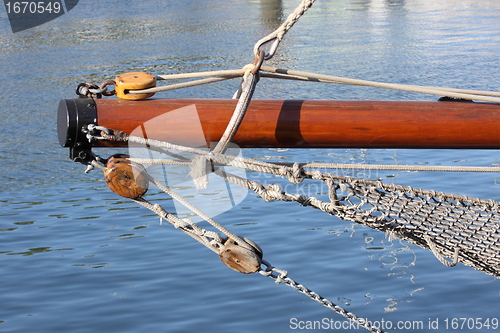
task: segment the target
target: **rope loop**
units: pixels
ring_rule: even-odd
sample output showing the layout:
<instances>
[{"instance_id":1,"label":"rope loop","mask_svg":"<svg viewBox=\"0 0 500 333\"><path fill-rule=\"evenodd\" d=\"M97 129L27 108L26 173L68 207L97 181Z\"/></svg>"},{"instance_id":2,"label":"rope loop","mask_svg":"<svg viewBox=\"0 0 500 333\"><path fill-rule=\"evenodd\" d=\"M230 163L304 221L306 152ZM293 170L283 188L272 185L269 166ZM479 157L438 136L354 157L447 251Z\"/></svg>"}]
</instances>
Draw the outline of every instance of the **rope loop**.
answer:
<instances>
[{"instance_id":1,"label":"rope loop","mask_svg":"<svg viewBox=\"0 0 500 333\"><path fill-rule=\"evenodd\" d=\"M279 45L280 45L281 39L280 40L277 36L273 36L269 38L259 41L260 43L257 47L258 52L262 51L263 47L269 44L269 51L266 53L265 51L264 59L267 60L271 59L275 54Z\"/></svg>"},{"instance_id":2,"label":"rope loop","mask_svg":"<svg viewBox=\"0 0 500 333\"><path fill-rule=\"evenodd\" d=\"M263 38L258 41L257 42L254 47L254 56L257 58L263 46L270 44L269 51L264 55L264 59L267 60L271 59L274 56L279 45L284 36L288 31L299 19L313 4L316 0L302 0L298 7L289 15L283 24L270 34Z\"/></svg>"},{"instance_id":3,"label":"rope loop","mask_svg":"<svg viewBox=\"0 0 500 333\"><path fill-rule=\"evenodd\" d=\"M424 235L424 239L426 240L428 246L431 251L440 262L444 265L450 267L454 267L458 263L459 253L460 248L456 247L455 248L453 256L453 257L451 262L446 260L444 256L438 251L436 243L427 235Z\"/></svg>"},{"instance_id":4,"label":"rope loop","mask_svg":"<svg viewBox=\"0 0 500 333\"><path fill-rule=\"evenodd\" d=\"M242 75L243 81L247 81L248 75L252 72L255 67L255 65L253 64L246 64L242 69L244 72L243 77ZM235 99L234 97L233 99Z\"/></svg>"},{"instance_id":5,"label":"rope loop","mask_svg":"<svg viewBox=\"0 0 500 333\"><path fill-rule=\"evenodd\" d=\"M238 98L238 102L235 108L232 116L221 138L213 150L213 153L224 153L228 147L229 144L234 137L240 125L247 110L260 77L259 72L264 59L264 53L259 51L259 55L255 60L255 62L253 67L248 74L249 67L245 70L244 79L234 97L232 98Z\"/></svg>"}]
</instances>

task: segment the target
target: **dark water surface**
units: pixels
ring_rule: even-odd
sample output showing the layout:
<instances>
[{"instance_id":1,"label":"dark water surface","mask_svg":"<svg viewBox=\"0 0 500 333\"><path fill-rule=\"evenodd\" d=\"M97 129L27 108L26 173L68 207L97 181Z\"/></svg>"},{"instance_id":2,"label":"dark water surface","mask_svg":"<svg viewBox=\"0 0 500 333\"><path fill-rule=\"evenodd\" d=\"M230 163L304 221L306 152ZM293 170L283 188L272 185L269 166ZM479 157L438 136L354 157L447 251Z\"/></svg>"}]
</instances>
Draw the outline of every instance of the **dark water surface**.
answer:
<instances>
[{"instance_id":1,"label":"dark water surface","mask_svg":"<svg viewBox=\"0 0 500 333\"><path fill-rule=\"evenodd\" d=\"M253 43L276 28L299 1L106 1L84 0L65 16L35 28L12 35L5 10L0 10L0 91L1 95L0 170L0 332L279 332L291 331L297 321L345 320L296 292L257 274L243 276L224 267L213 253L169 225L160 225L157 216L108 190L97 170L85 175L82 166L71 162L56 140L56 109L60 98L72 98L77 84L86 81L99 83L127 71L146 71L158 74L240 68L252 61ZM437 319L439 331L451 331L452 318L499 319L500 284L495 278L461 265L451 268L443 266L430 252L404 242L388 239L384 234L293 203L268 203L249 193L242 202L215 218L234 232L256 241L264 250L265 258L277 267L288 270L289 276L358 315L374 321L421 322L428 333ZM500 11L497 0L318 1L287 35L270 65L348 77L389 82L499 91ZM496 166L499 162L498 151L440 150L301 150L257 149L243 151L245 157L292 161L319 161L326 162ZM365 177L403 185L499 200L499 176L492 174L401 172L365 172ZM435 96L313 83L277 82L262 79L254 98L436 100ZM239 82L228 82L164 93L158 97L230 98ZM151 198L161 198L166 208L173 208L172 201L151 191ZM269 183L265 175L248 174L251 179ZM224 199L207 197L207 204ZM98 150L104 156L117 150Z\"/></svg>"}]
</instances>

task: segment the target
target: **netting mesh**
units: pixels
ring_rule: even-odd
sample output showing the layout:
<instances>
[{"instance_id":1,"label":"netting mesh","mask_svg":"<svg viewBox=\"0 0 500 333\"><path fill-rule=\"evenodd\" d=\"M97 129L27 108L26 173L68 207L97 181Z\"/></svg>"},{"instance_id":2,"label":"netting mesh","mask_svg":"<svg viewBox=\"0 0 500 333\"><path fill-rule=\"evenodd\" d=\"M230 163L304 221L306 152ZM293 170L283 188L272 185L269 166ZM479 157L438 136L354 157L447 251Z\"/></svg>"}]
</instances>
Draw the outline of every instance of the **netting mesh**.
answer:
<instances>
[{"instance_id":1,"label":"netting mesh","mask_svg":"<svg viewBox=\"0 0 500 333\"><path fill-rule=\"evenodd\" d=\"M446 263L442 257L455 258L456 261L497 277L500 276L500 221L499 202L418 189L354 178L330 176L324 174L325 179L329 179L335 198L331 205L329 213L334 214L343 219L357 222L430 250L444 263Z\"/></svg>"}]
</instances>

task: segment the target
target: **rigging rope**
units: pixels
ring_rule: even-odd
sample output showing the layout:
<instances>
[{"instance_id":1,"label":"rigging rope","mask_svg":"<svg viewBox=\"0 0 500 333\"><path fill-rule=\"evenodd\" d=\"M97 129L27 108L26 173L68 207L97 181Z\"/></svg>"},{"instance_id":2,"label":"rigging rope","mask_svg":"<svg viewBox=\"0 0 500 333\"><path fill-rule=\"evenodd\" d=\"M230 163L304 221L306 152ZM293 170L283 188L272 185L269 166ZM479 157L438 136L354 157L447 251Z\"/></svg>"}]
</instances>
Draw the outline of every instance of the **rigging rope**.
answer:
<instances>
[{"instance_id":1,"label":"rigging rope","mask_svg":"<svg viewBox=\"0 0 500 333\"><path fill-rule=\"evenodd\" d=\"M353 85L388 89L427 94L457 98L486 101L489 102L500 103L500 98L490 97L491 96L500 96L500 93L496 92L490 92L467 90L445 88L427 87L412 85L385 83L364 80L343 78L329 75L324 75L292 70L282 69L273 67L263 66L261 69L268 72L279 74L283 74L282 76L278 75L274 77L279 78L286 78L307 81L313 81L331 83Z\"/></svg>"},{"instance_id":2,"label":"rigging rope","mask_svg":"<svg viewBox=\"0 0 500 333\"><path fill-rule=\"evenodd\" d=\"M161 190L169 195L174 199L178 201L209 223L221 232L228 237L223 237L218 233L201 228L195 223L188 219L181 219L169 213L158 204L153 204L142 197L133 198L134 201L155 213L162 219L164 219L171 223L174 227L181 230L214 252L221 256L228 239L236 240L238 245L248 250L257 247L254 243L245 238L240 237L234 234L176 193L168 187L150 175L146 174L148 180L156 185ZM287 271L272 266L268 261L261 259L257 270L260 274L271 278L278 284L282 283L305 295L329 309L371 332L382 333L383 331L373 325L367 320L359 317L313 291L289 277ZM223 177L229 177L238 178L218 168L214 168L214 173ZM106 129L102 132L108 141L112 138L111 130ZM104 171L108 169L96 161L92 161L92 165ZM206 155L225 156L224 154L215 153L210 153ZM266 266L264 269L259 266L262 264ZM119 135L121 141L124 135Z\"/></svg>"},{"instance_id":3,"label":"rigging rope","mask_svg":"<svg viewBox=\"0 0 500 333\"><path fill-rule=\"evenodd\" d=\"M102 131L99 136L92 135L90 130L86 133L89 140L104 140L140 143L148 147L157 147L174 159L149 160L129 158L119 166L127 168L130 163L184 165L191 167L190 174L197 188L206 187L209 173L213 173L242 187L253 191L267 201L295 201L304 206L310 206L341 218L365 225L430 250L440 262L451 267L459 262L500 278L499 237L500 203L493 201L422 190L321 172L319 169L349 168L401 170L472 171L499 172L500 168L364 165L309 163L304 164L271 163L246 159L224 154L241 123L260 77L365 86L431 94L449 97L500 103L500 93L373 82L264 66L262 62L273 57L284 35L313 4L315 0L304 0L278 29L257 42L254 47L255 63L241 69L155 76L157 80L203 78L188 82L126 92L132 94L141 94L178 89L243 77L243 81L234 97L239 99L230 121L221 139L211 152L133 136L106 128L97 128ZM357 316L288 277L288 272L274 267L262 257L263 253L259 246L246 238L236 235L142 169L143 177L209 223L224 235L204 229L188 219L180 219L142 197L148 186L136 197L129 198L160 216L160 224L163 218L217 254L226 266L243 273L252 273L256 271L290 287L371 332L383 332L368 321ZM265 185L227 173L219 166L231 166L285 177L296 185L307 179L323 181L328 187L328 201L323 201L315 197L284 192L277 184ZM77 94L95 96L110 95L106 87L114 82L107 81L100 86L89 84L78 85ZM168 150L186 152L196 155L190 160ZM90 165L101 169L107 173L109 169L94 160ZM125 185L133 181L134 175L127 175ZM261 49L271 42L268 54Z\"/></svg>"},{"instance_id":4,"label":"rigging rope","mask_svg":"<svg viewBox=\"0 0 500 333\"><path fill-rule=\"evenodd\" d=\"M378 164L357 164L335 163L298 163L301 168L328 169L361 170L376 170L399 171L416 171L451 172L481 172L500 173L500 167L461 166L420 165L400 165ZM130 160L140 164L157 165L190 165L191 162L183 160L159 159L132 158ZM275 165L293 166L296 163L284 162L274 162Z\"/></svg>"},{"instance_id":5,"label":"rigging rope","mask_svg":"<svg viewBox=\"0 0 500 333\"><path fill-rule=\"evenodd\" d=\"M346 220L363 224L432 251L441 262L443 257L453 258L452 263L459 262L496 277L500 277L500 223L500 202L397 185L321 172L329 164L303 164L295 163L291 165L266 162L220 154L127 135L116 131L108 130L109 134L102 130L101 137L106 140L130 140L130 142L140 142L145 146L153 146L204 155L216 166L223 165L285 177L291 182L297 184L307 179L322 181L328 186L328 201L324 201L312 196L284 192L278 184L263 185L216 169L214 173L240 186L253 191L267 201L294 201L304 206L309 206ZM142 164L186 164L185 160L159 159L135 159L130 160Z\"/></svg>"},{"instance_id":6,"label":"rigging rope","mask_svg":"<svg viewBox=\"0 0 500 333\"><path fill-rule=\"evenodd\" d=\"M231 118L221 138L214 149L211 151L214 153L224 153L226 150L228 145L233 138L241 123L251 100L257 83L259 79L258 73L264 60L264 52L260 51L258 58L256 58L256 63L250 71L250 69L245 74L241 87L237 92L238 102Z\"/></svg>"},{"instance_id":7,"label":"rigging rope","mask_svg":"<svg viewBox=\"0 0 500 333\"><path fill-rule=\"evenodd\" d=\"M461 89L441 87L430 87L414 85L387 83L341 77L273 67L263 65L260 69L260 77L267 78L316 82L361 86L427 94L461 99L481 101L495 103L500 103L500 92L483 91L466 89ZM165 80L176 79L196 78L205 77L205 79L197 80L174 84L145 89L129 90L129 94L140 94L161 92L207 84L242 77L246 71L245 66L243 69L200 72L156 76L157 79Z\"/></svg>"}]
</instances>

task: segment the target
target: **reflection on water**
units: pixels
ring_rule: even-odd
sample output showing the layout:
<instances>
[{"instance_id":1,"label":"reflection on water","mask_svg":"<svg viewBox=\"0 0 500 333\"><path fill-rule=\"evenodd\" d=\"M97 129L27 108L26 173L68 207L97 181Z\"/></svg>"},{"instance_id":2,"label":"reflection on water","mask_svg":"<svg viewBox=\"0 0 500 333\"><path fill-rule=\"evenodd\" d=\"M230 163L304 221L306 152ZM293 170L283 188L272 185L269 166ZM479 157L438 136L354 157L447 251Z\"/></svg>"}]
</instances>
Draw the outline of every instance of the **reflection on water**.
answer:
<instances>
[{"instance_id":1,"label":"reflection on water","mask_svg":"<svg viewBox=\"0 0 500 333\"><path fill-rule=\"evenodd\" d=\"M376 11L389 10L404 10L406 2L405 0L386 0L382 1L364 0L353 0L348 3L348 9L351 10L368 11L372 10Z\"/></svg>"},{"instance_id":2,"label":"reflection on water","mask_svg":"<svg viewBox=\"0 0 500 333\"><path fill-rule=\"evenodd\" d=\"M49 247L39 247L35 248L31 248L26 251L22 252L12 252L8 251L2 252L10 255L22 255L27 256L34 255L34 254L47 252L54 251L64 251L75 250L72 248L56 249L52 249Z\"/></svg>"},{"instance_id":3,"label":"reflection on water","mask_svg":"<svg viewBox=\"0 0 500 333\"><path fill-rule=\"evenodd\" d=\"M273 30L277 28L278 26L282 24L283 20L283 7L282 0L260 0L261 10L261 20L263 25L268 28Z\"/></svg>"}]
</instances>

